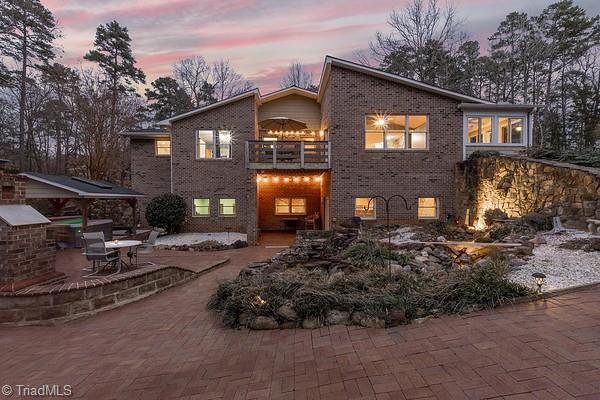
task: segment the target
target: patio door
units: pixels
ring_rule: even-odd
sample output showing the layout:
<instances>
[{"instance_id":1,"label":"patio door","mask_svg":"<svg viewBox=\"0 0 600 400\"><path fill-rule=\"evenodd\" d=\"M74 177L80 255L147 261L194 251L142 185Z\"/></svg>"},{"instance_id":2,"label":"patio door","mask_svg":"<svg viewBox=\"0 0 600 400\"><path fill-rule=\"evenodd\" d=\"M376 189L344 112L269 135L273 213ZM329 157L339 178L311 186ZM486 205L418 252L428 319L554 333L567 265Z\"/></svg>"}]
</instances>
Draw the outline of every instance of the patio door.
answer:
<instances>
[{"instance_id":1,"label":"patio door","mask_svg":"<svg viewBox=\"0 0 600 400\"><path fill-rule=\"evenodd\" d=\"M324 206L323 225L323 229L325 230L329 230L330 228L330 211L329 209L330 205L330 201L329 197L325 197L324 200Z\"/></svg>"}]
</instances>

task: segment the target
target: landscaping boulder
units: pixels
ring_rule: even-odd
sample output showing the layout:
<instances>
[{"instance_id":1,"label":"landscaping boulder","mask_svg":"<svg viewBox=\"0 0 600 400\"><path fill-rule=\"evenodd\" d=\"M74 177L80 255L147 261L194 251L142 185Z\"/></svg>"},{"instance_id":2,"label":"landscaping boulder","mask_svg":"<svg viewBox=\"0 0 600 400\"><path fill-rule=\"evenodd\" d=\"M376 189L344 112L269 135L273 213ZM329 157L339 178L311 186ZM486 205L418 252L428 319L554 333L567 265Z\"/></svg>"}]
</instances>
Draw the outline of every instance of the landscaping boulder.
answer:
<instances>
[{"instance_id":1,"label":"landscaping boulder","mask_svg":"<svg viewBox=\"0 0 600 400\"><path fill-rule=\"evenodd\" d=\"M284 319L290 321L295 321L297 318L297 314L293 308L289 305L285 304L281 306L277 309L277 314Z\"/></svg>"},{"instance_id":2,"label":"landscaping boulder","mask_svg":"<svg viewBox=\"0 0 600 400\"><path fill-rule=\"evenodd\" d=\"M314 329L318 328L322 326L321 322L318 318L314 317L306 317L302 322L302 328L307 329Z\"/></svg>"},{"instance_id":3,"label":"landscaping boulder","mask_svg":"<svg viewBox=\"0 0 600 400\"><path fill-rule=\"evenodd\" d=\"M354 311L356 312L352 313L351 319L354 324L359 325L364 327L375 328L385 328L385 320L375 317L366 315L365 313L358 311Z\"/></svg>"},{"instance_id":4,"label":"landscaping boulder","mask_svg":"<svg viewBox=\"0 0 600 400\"><path fill-rule=\"evenodd\" d=\"M329 325L346 325L349 321L350 317L350 313L349 312L334 310L329 310L327 313L326 319L326 323Z\"/></svg>"},{"instance_id":5,"label":"landscaping boulder","mask_svg":"<svg viewBox=\"0 0 600 400\"><path fill-rule=\"evenodd\" d=\"M272 318L270 317L260 316L255 317L250 324L250 328L256 330L262 330L277 329L278 327L278 323Z\"/></svg>"}]
</instances>

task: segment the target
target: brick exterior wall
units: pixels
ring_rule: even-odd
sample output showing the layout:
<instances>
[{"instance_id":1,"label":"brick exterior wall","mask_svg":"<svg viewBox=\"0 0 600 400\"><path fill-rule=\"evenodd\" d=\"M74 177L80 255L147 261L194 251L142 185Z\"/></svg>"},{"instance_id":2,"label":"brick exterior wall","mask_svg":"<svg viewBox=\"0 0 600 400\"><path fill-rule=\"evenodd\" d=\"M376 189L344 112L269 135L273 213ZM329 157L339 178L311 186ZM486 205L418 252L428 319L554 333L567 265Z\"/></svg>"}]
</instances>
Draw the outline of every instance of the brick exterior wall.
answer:
<instances>
[{"instance_id":1,"label":"brick exterior wall","mask_svg":"<svg viewBox=\"0 0 600 400\"><path fill-rule=\"evenodd\" d=\"M53 274L55 270L54 265L55 255L54 241L46 238L46 224L39 224L19 226L10 226L0 219L0 286ZM2 190L0 198L0 205L19 204L25 204L25 185L26 179L0 170L0 186Z\"/></svg>"},{"instance_id":2,"label":"brick exterior wall","mask_svg":"<svg viewBox=\"0 0 600 400\"><path fill-rule=\"evenodd\" d=\"M405 196L412 206L411 211L405 211L401 200L394 200L390 215L393 221L417 221L417 197L438 197L440 205L439 215L442 219L449 213L455 213L455 198L453 186L453 169L455 164L462 160L462 114L458 108L459 101L378 78L333 66L331 70L329 85L322 105L323 117L328 119L329 137L332 144L331 185L331 218L340 222L354 215L354 198L378 195L390 196L397 193ZM402 114L408 113L429 115L429 149L405 151L364 151L365 115L371 113ZM380 203L377 214L378 222L384 221L385 214Z\"/></svg>"},{"instance_id":3,"label":"brick exterior wall","mask_svg":"<svg viewBox=\"0 0 600 400\"><path fill-rule=\"evenodd\" d=\"M155 155L155 139L131 139L130 143L131 163L131 177L132 189L145 194L145 198L139 199L138 208L138 220L143 226L147 226L144 210L148 202L153 198L164 193L170 192L170 157L161 156L159 157Z\"/></svg>"},{"instance_id":4,"label":"brick exterior wall","mask_svg":"<svg viewBox=\"0 0 600 400\"><path fill-rule=\"evenodd\" d=\"M259 214L259 226L261 231L276 230L284 230L290 227L285 224L284 219L289 218L299 218L297 229L304 229L304 220L306 216L316 213L322 214L321 205L321 183L317 182L300 182L279 183L267 182L263 182L259 183L258 194ZM275 200L277 197L298 198L306 198L306 215L275 215ZM298 176L305 176L304 174L292 174L288 173L282 174L273 173L273 176L285 176L289 177ZM318 176L318 174L309 175L307 172L307 176Z\"/></svg>"},{"instance_id":5,"label":"brick exterior wall","mask_svg":"<svg viewBox=\"0 0 600 400\"><path fill-rule=\"evenodd\" d=\"M246 141L255 139L256 125L256 109L254 96L249 96L232 103L174 122L172 126L172 145L173 191L183 197L188 205L188 218L182 230L192 232L217 232L229 230L248 233L248 243L254 243L257 235L256 173L245 168L245 145ZM227 129L233 132L232 159L196 159L196 132L203 129ZM192 202L194 198L210 198L210 217L193 217L192 212ZM218 215L219 198L236 198L236 215L232 217L222 217Z\"/></svg>"}]
</instances>

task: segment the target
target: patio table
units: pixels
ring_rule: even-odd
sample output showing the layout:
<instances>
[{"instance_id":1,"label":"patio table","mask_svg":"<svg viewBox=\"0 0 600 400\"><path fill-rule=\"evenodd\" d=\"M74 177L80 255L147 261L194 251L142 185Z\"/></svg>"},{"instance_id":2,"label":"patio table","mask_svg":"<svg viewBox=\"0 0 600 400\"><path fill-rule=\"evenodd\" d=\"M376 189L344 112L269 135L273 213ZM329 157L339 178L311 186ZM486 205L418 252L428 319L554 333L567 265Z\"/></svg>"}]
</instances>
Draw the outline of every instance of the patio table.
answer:
<instances>
[{"instance_id":1,"label":"patio table","mask_svg":"<svg viewBox=\"0 0 600 400\"><path fill-rule=\"evenodd\" d=\"M127 266L128 268L132 267L132 263L133 253L132 249L141 246L142 242L138 240L115 240L111 241L105 242L106 250L115 250L119 251L119 257L121 257L120 251L124 248L128 248L127 256L129 257L129 263L128 263L120 258L120 262L119 267L116 273L120 273L123 265Z\"/></svg>"}]
</instances>

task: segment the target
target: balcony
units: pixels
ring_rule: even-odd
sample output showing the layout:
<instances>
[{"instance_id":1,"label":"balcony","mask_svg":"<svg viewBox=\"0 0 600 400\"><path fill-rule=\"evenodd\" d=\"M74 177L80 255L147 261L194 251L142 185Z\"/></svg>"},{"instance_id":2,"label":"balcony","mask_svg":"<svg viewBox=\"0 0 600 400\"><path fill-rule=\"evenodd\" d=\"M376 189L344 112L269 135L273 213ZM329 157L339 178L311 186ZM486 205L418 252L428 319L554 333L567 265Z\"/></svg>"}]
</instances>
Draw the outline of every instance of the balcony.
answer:
<instances>
[{"instance_id":1,"label":"balcony","mask_svg":"<svg viewBox=\"0 0 600 400\"><path fill-rule=\"evenodd\" d=\"M294 169L315 170L330 169L330 143L327 141L246 141L246 164L248 169Z\"/></svg>"}]
</instances>

